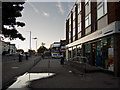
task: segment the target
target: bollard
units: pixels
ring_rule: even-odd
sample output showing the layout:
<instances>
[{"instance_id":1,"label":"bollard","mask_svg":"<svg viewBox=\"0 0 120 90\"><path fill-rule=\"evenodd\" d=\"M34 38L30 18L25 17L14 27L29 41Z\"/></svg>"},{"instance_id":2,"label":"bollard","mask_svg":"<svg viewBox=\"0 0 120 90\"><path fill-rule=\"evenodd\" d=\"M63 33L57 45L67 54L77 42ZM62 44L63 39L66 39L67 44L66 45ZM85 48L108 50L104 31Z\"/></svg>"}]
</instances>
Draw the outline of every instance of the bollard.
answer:
<instances>
[{"instance_id":1,"label":"bollard","mask_svg":"<svg viewBox=\"0 0 120 90\"><path fill-rule=\"evenodd\" d=\"M64 57L61 57L61 65L65 64L64 63Z\"/></svg>"},{"instance_id":2,"label":"bollard","mask_svg":"<svg viewBox=\"0 0 120 90\"><path fill-rule=\"evenodd\" d=\"M19 62L22 62L22 58L20 54L19 55Z\"/></svg>"},{"instance_id":3,"label":"bollard","mask_svg":"<svg viewBox=\"0 0 120 90\"><path fill-rule=\"evenodd\" d=\"M28 55L26 53L26 60L28 60Z\"/></svg>"}]
</instances>

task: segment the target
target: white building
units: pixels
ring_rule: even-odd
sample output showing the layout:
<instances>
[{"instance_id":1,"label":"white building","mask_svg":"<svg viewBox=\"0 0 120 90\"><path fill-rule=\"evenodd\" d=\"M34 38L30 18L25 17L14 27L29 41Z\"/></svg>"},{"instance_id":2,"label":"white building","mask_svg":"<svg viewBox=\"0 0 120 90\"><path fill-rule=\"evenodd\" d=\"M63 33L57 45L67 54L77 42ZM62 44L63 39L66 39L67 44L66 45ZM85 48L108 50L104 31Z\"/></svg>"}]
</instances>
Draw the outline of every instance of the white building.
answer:
<instances>
[{"instance_id":1,"label":"white building","mask_svg":"<svg viewBox=\"0 0 120 90\"><path fill-rule=\"evenodd\" d=\"M8 42L0 41L0 52L1 50L0 54L2 54L4 52L8 53L7 52L9 53L7 54L16 54L16 49L15 44L10 44L10 42Z\"/></svg>"}]
</instances>

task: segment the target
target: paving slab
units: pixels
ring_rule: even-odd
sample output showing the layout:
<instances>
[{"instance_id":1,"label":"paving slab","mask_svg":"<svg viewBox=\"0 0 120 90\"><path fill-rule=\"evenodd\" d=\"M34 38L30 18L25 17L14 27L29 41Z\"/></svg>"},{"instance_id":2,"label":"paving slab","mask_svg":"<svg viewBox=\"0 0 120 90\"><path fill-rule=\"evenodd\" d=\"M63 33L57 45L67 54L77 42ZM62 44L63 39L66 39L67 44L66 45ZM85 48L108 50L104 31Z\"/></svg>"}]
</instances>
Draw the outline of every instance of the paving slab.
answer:
<instances>
[{"instance_id":1,"label":"paving slab","mask_svg":"<svg viewBox=\"0 0 120 90\"><path fill-rule=\"evenodd\" d=\"M32 68L29 72L33 73L36 72L41 73L39 72L43 73L42 72L46 73L51 72L49 73L53 73L57 74L55 76L43 79L39 79L37 80L31 81L31 85L30 83L29 88L119 88L119 78L117 77L112 76L114 75L104 73L102 72L86 73L80 72L80 70L77 70L72 67L68 65L61 65L60 63L60 59L43 59L45 60L41 60L36 66ZM50 66L49 64L50 61Z\"/></svg>"}]
</instances>

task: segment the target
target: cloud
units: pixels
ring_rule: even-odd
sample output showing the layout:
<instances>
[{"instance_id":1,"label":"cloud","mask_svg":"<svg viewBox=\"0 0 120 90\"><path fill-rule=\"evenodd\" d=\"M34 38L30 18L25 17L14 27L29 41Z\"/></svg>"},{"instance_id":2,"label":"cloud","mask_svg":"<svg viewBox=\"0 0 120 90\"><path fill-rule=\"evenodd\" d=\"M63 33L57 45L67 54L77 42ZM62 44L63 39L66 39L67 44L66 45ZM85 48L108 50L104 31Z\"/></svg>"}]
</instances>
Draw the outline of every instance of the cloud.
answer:
<instances>
[{"instance_id":1,"label":"cloud","mask_svg":"<svg viewBox=\"0 0 120 90\"><path fill-rule=\"evenodd\" d=\"M39 13L39 11L32 3L28 2L28 3L33 9L36 13Z\"/></svg>"},{"instance_id":2,"label":"cloud","mask_svg":"<svg viewBox=\"0 0 120 90\"><path fill-rule=\"evenodd\" d=\"M49 15L50 17L49 13L48 13L44 11L42 11L43 15L48 17Z\"/></svg>"},{"instance_id":3,"label":"cloud","mask_svg":"<svg viewBox=\"0 0 120 90\"><path fill-rule=\"evenodd\" d=\"M31 3L29 1L28 4L32 7L35 12L39 14L39 10ZM42 12L43 15L48 17L49 15L50 17L49 13L46 12L42 10L40 12Z\"/></svg>"},{"instance_id":4,"label":"cloud","mask_svg":"<svg viewBox=\"0 0 120 90\"><path fill-rule=\"evenodd\" d=\"M56 6L57 6L61 14L64 15L65 12L60 1L59 1Z\"/></svg>"}]
</instances>

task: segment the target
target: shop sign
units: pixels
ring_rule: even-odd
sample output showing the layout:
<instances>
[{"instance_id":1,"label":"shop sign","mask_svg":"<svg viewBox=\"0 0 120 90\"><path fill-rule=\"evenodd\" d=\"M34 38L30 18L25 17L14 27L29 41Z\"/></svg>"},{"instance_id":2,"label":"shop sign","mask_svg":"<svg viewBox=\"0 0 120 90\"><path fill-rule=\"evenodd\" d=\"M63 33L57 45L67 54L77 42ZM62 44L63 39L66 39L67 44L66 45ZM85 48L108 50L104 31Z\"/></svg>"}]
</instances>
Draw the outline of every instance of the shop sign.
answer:
<instances>
[{"instance_id":1,"label":"shop sign","mask_svg":"<svg viewBox=\"0 0 120 90\"><path fill-rule=\"evenodd\" d=\"M107 64L108 70L113 71L114 71L114 63L113 59L114 57L114 53L112 52L114 52L113 48L108 48L108 66Z\"/></svg>"}]
</instances>

